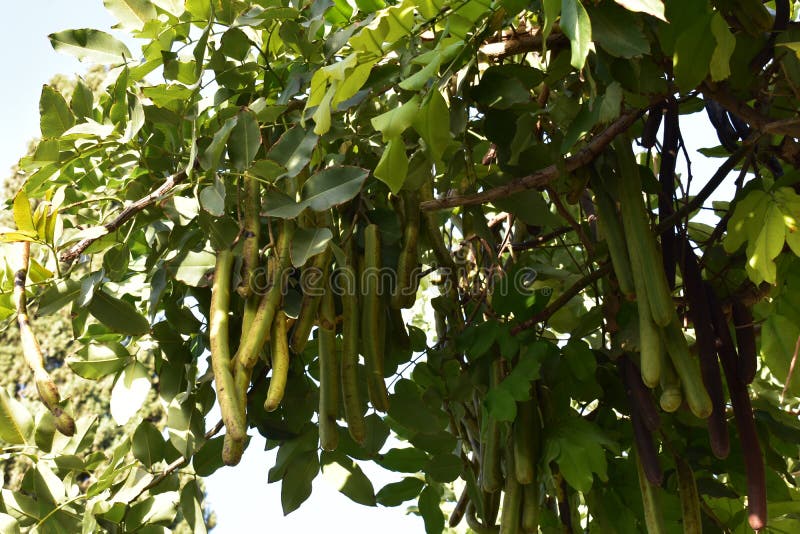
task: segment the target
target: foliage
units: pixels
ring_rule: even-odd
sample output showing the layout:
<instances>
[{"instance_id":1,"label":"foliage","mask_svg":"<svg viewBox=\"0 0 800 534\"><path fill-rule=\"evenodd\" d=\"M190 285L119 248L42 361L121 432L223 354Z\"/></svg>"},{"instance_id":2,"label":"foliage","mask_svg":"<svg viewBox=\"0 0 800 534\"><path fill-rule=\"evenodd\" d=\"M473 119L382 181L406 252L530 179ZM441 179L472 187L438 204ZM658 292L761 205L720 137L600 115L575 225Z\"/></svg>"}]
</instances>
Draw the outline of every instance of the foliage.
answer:
<instances>
[{"instance_id":1,"label":"foliage","mask_svg":"<svg viewBox=\"0 0 800 534\"><path fill-rule=\"evenodd\" d=\"M9 393L1 399L4 439L59 452L27 472L22 491L3 490L4 521L57 529L159 530L170 524L177 508L195 528L203 528L200 492L185 466L201 477L238 461L252 427L279 453L266 481L281 482L285 514L304 503L318 474L339 478L341 492L363 505L397 506L414 500L429 533L444 530L441 502L463 487L449 524L465 519L475 531L522 531L588 530L761 529L766 520L781 532L797 530L798 380L792 376L800 335L797 220L800 210L797 30L790 2L746 0L493 1L489 0L372 1L106 0L124 30L145 41L139 59L111 35L86 28L51 35L54 49L110 67L103 92L96 96L79 82L69 99L50 86L41 91L41 143L19 163L27 181L8 205L16 222L1 239L34 243L27 289L41 316L69 307L77 349L68 364L89 380L114 376L110 413L137 428L110 456L81 453L89 425L81 422L74 438L55 437L45 410L33 421ZM720 140L706 155L724 159L703 187L675 174L683 116L704 109ZM14 320L14 255L9 253L0 298L0 316ZM734 183L731 201L715 203L716 227L698 222L697 213L726 180ZM164 435L138 410L152 389L168 411ZM366 460L399 474L397 481L376 491L357 463ZM399 311L415 307L428 320L418 329ZM224 421L207 420L216 401Z\"/></svg>"}]
</instances>

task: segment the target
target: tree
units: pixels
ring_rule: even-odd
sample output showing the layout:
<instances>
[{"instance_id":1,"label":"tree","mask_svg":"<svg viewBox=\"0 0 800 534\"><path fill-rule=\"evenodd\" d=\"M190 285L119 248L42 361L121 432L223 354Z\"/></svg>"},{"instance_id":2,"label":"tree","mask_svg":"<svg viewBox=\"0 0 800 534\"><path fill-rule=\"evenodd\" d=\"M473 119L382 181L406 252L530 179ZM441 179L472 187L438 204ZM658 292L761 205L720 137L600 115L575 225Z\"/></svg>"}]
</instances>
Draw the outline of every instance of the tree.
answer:
<instances>
[{"instance_id":1,"label":"tree","mask_svg":"<svg viewBox=\"0 0 800 534\"><path fill-rule=\"evenodd\" d=\"M105 3L133 36L146 40L141 59L107 33L83 28L50 35L54 48L111 67L105 91L97 98L79 84L69 101L50 86L41 92L42 139L33 155L20 161L27 181L10 203L16 227L2 233L3 241L31 243L27 290L12 298L12 270L3 279L2 313L12 319L29 299L42 315L71 305L72 328L80 348L70 366L86 378L116 377L111 401L140 406L152 387L167 408L166 438L137 412L135 432L108 459L69 453L39 458L28 493L3 490L4 521L43 528L162 529L179 506L191 525L203 528L197 477L238 461L253 427L279 452L268 482L281 481L284 513L298 509L320 470L342 478L341 492L364 505L396 506L414 500L428 532L442 532L446 520L439 505L462 487L448 524L465 520L474 531L632 530L686 530L797 529L797 380L792 377L800 341L798 148L796 28L788 2L658 0L530 2L474 0L326 2L111 0ZM675 172L685 115L704 109L720 140L704 152L722 163L702 188ZM34 452L65 408L43 389L48 410L35 421L8 393L3 397L4 439ZM358 465L367 460L398 474L398 481L376 490ZM711 195L733 182L731 199L714 201L715 227L697 221ZM408 442L408 448L385 447L389 434ZM432 321L408 323L413 306ZM60 489L77 479L86 481L77 494ZM223 421L206 420L216 402Z\"/></svg>"}]
</instances>

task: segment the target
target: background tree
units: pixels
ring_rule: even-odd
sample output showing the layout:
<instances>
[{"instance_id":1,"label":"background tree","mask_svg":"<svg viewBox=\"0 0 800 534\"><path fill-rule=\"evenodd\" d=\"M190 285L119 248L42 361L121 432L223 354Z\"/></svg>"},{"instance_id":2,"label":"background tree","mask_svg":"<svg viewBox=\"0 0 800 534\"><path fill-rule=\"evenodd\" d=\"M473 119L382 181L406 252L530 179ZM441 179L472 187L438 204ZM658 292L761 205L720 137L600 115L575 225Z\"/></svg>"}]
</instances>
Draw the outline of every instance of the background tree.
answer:
<instances>
[{"instance_id":1,"label":"background tree","mask_svg":"<svg viewBox=\"0 0 800 534\"><path fill-rule=\"evenodd\" d=\"M35 452L53 433L51 417L34 422L10 394L3 397L4 436L38 459L27 488L3 491L4 521L53 528L160 529L179 507L194 528L203 528L197 477L238 462L253 427L279 452L267 481L281 481L283 511L289 514L303 503L318 472L341 479L341 491L362 505L415 503L429 533L444 529L441 501L457 499L449 525L465 520L473 531L683 530L797 530L798 382L792 378L800 337L798 306L798 64L793 7L788 1L534 1L326 2L111 0L105 3L133 35L146 41L137 61L123 43L98 30L70 30L50 35L54 48L111 68L99 96L79 82L69 100L50 86L42 91L42 142L21 164L26 183L9 203L16 227L1 234L6 242L32 242L28 297L43 315L68 306L78 349L71 368L86 378L117 377L109 408L116 419L132 419L137 429L108 456L77 455L85 424L48 457ZM676 176L676 159L687 156L680 129L685 115L704 109L721 143L704 151L722 163L700 188L692 175ZM411 327L401 313L415 304L420 276L440 290L426 305L434 318L428 328ZM166 438L138 411L152 389L167 410ZM398 480L376 491L358 464L367 460L398 474ZM7 272L0 304L9 317L22 310ZM713 227L698 221L697 213L709 207L719 216ZM733 198L705 204L728 181ZM56 416L64 409L44 391L43 400ZM216 402L223 421L206 421ZM411 447L386 445L391 434ZM80 476L85 486L66 491Z\"/></svg>"}]
</instances>

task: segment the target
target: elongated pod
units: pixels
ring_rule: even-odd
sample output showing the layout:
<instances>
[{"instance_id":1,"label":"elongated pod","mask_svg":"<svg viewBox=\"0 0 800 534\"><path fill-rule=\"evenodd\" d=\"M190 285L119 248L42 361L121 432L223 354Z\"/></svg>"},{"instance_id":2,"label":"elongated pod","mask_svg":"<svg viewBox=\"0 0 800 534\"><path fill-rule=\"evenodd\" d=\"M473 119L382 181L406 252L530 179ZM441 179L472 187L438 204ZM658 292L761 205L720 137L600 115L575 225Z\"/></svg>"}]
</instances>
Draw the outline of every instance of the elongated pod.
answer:
<instances>
[{"instance_id":1,"label":"elongated pod","mask_svg":"<svg viewBox=\"0 0 800 534\"><path fill-rule=\"evenodd\" d=\"M523 486L518 482L516 477L511 474L515 472L514 463L514 455L510 450L506 452L506 466L508 474L505 479L503 502L502 503L500 523L500 534L516 534L520 532L521 522L521 511Z\"/></svg>"},{"instance_id":2,"label":"elongated pod","mask_svg":"<svg viewBox=\"0 0 800 534\"><path fill-rule=\"evenodd\" d=\"M767 523L767 505L765 467L747 386L739 375L736 351L722 308L710 285L705 285L711 311L711 317L718 339L718 352L727 383L740 440L744 462L747 485L749 514L748 519L750 527L757 531L763 529Z\"/></svg>"},{"instance_id":3,"label":"elongated pod","mask_svg":"<svg viewBox=\"0 0 800 534\"><path fill-rule=\"evenodd\" d=\"M643 465L639 458L638 454L634 454L634 459L637 469L640 491L642 498L644 521L648 534L664 534L666 531L664 526L662 509L658 497L658 492L657 487L653 486L648 480Z\"/></svg>"},{"instance_id":4,"label":"elongated pod","mask_svg":"<svg viewBox=\"0 0 800 534\"><path fill-rule=\"evenodd\" d=\"M301 282L303 294L300 311L293 327L290 342L290 347L295 354L299 354L304 350L317 317L319 305L332 256L332 251L331 247L326 247L325 251L314 256L310 266L301 274Z\"/></svg>"},{"instance_id":5,"label":"elongated pod","mask_svg":"<svg viewBox=\"0 0 800 534\"><path fill-rule=\"evenodd\" d=\"M233 441L240 442L244 440L246 435L245 415L238 400L232 372L228 328L229 318L231 274L234 256L230 249L217 252L209 318L209 332L212 367L217 393L217 397L223 421L227 432Z\"/></svg>"},{"instance_id":6,"label":"elongated pod","mask_svg":"<svg viewBox=\"0 0 800 534\"><path fill-rule=\"evenodd\" d=\"M665 110L664 128L659 175L660 190L658 196L659 221L662 221L674 213L673 199L675 187L675 170L679 147L680 130L679 125L679 112L678 103L672 95L667 98ZM675 281L678 249L676 236L674 227L670 227L661 233L661 248L664 272L670 289L674 289Z\"/></svg>"},{"instance_id":7,"label":"elongated pod","mask_svg":"<svg viewBox=\"0 0 800 534\"><path fill-rule=\"evenodd\" d=\"M57 386L45 369L43 353L30 324L27 309L26 283L30 254L30 242L26 241L18 243L20 267L14 274L14 285L13 294L14 302L17 313L17 322L19 329L23 356L26 363L33 373L35 382L40 399L54 417L56 429L67 437L75 434L75 420L60 405L60 396Z\"/></svg>"},{"instance_id":8,"label":"elongated pod","mask_svg":"<svg viewBox=\"0 0 800 534\"><path fill-rule=\"evenodd\" d=\"M362 341L364 348L364 354L368 375L367 379L369 396L374 408L379 411L388 411L389 399L384 377L384 340L381 335L382 325L385 321L382 304L381 267L381 243L378 225L370 224L364 230L365 251L364 256L364 268L361 278L363 284L362 327Z\"/></svg>"},{"instance_id":9,"label":"elongated pod","mask_svg":"<svg viewBox=\"0 0 800 534\"><path fill-rule=\"evenodd\" d=\"M621 367L623 380L629 400L632 406L636 406L638 412L648 430L655 431L660 427L660 418L651 393L641 379L641 374L638 370L635 365L627 355L622 355L618 360Z\"/></svg>"},{"instance_id":10,"label":"elongated pod","mask_svg":"<svg viewBox=\"0 0 800 534\"><path fill-rule=\"evenodd\" d=\"M287 317L282 311L278 312L273 321L270 342L270 353L272 368L272 373L264 407L267 412L274 411L279 405L283 398L287 380L290 361L287 334Z\"/></svg>"},{"instance_id":11,"label":"elongated pod","mask_svg":"<svg viewBox=\"0 0 800 534\"><path fill-rule=\"evenodd\" d=\"M735 328L735 332L738 351L738 365L739 375L742 381L746 384L750 384L754 380L757 369L757 353L753 317L750 309L741 302L741 300L734 298L732 302L732 317Z\"/></svg>"},{"instance_id":12,"label":"elongated pod","mask_svg":"<svg viewBox=\"0 0 800 534\"><path fill-rule=\"evenodd\" d=\"M688 343L682 331L677 315L674 311L675 318L667 327L663 329L665 346L682 384L684 394L691 411L698 417L704 419L710 415L713 409L710 398L702 380L697 364L691 356Z\"/></svg>"},{"instance_id":13,"label":"elongated pod","mask_svg":"<svg viewBox=\"0 0 800 534\"><path fill-rule=\"evenodd\" d=\"M681 503L683 530L684 534L702 534L702 523L699 496L693 471L687 462L682 458L675 455L675 459L679 493Z\"/></svg>"},{"instance_id":14,"label":"elongated pod","mask_svg":"<svg viewBox=\"0 0 800 534\"><path fill-rule=\"evenodd\" d=\"M646 148L651 148L655 146L659 129L661 124L663 115L662 104L660 103L650 107L648 111L648 116L643 127L643 130L641 138L641 145Z\"/></svg>"},{"instance_id":15,"label":"elongated pod","mask_svg":"<svg viewBox=\"0 0 800 534\"><path fill-rule=\"evenodd\" d=\"M244 187L244 216L242 232L242 281L237 290L242 297L246 298L253 294L253 282L259 263L260 231L260 218L259 213L261 205L260 186L258 180L246 173L243 179Z\"/></svg>"},{"instance_id":16,"label":"elongated pod","mask_svg":"<svg viewBox=\"0 0 800 534\"><path fill-rule=\"evenodd\" d=\"M250 323L250 329L242 331L239 347L234 358L234 376L237 393L242 401L246 401L246 394L252 370L258 360L259 354L264 344L269 337L278 308L281 304L290 265L290 250L295 227L291 221L283 221L275 252L270 261L266 292L260 299L256 312Z\"/></svg>"},{"instance_id":17,"label":"elongated pod","mask_svg":"<svg viewBox=\"0 0 800 534\"><path fill-rule=\"evenodd\" d=\"M336 318L334 297L330 288L326 283L319 310L318 349L320 372L319 411L319 424L320 446L325 450L334 451L338 444L338 427L336 423L339 411L339 365L336 347Z\"/></svg>"},{"instance_id":18,"label":"elongated pod","mask_svg":"<svg viewBox=\"0 0 800 534\"><path fill-rule=\"evenodd\" d=\"M610 196L599 186L595 192L595 201L597 208L597 224L607 244L609 253L620 290L629 300L635 298L635 289L628 251L622 226Z\"/></svg>"},{"instance_id":19,"label":"elongated pod","mask_svg":"<svg viewBox=\"0 0 800 534\"><path fill-rule=\"evenodd\" d=\"M618 171L620 178L618 185L618 194L623 223L634 279L637 285L637 299L641 298L639 294L639 285L643 283L648 295L648 302L653 320L660 326L666 326L670 322L675 311L671 293L663 267L662 257L652 231L642 195L642 185L637 164L628 139L623 135L615 139L614 143L618 164Z\"/></svg>"},{"instance_id":20,"label":"elongated pod","mask_svg":"<svg viewBox=\"0 0 800 534\"><path fill-rule=\"evenodd\" d=\"M523 487L523 498L521 522L522 531L526 534L534 534L538 533L539 528L541 508L539 496L540 494L538 482L534 482Z\"/></svg>"},{"instance_id":21,"label":"elongated pod","mask_svg":"<svg viewBox=\"0 0 800 534\"><path fill-rule=\"evenodd\" d=\"M702 378L712 404L712 411L707 420L708 433L713 455L722 459L728 456L730 447L726 416L726 406L715 343L716 337L713 325L709 320L710 311L700 268L693 250L688 240L682 239L681 268L685 294L689 303L689 314L695 329L696 345Z\"/></svg>"},{"instance_id":22,"label":"elongated pod","mask_svg":"<svg viewBox=\"0 0 800 534\"><path fill-rule=\"evenodd\" d=\"M345 247L346 263L338 273L336 288L341 292L342 312L342 344L341 367L341 380L345 419L351 436L358 444L363 443L366 436L365 424L358 385L358 353L360 322L357 273L354 267L354 255L352 241Z\"/></svg>"},{"instance_id":23,"label":"elongated pod","mask_svg":"<svg viewBox=\"0 0 800 534\"><path fill-rule=\"evenodd\" d=\"M536 467L539 455L540 421L535 396L530 400L518 403L517 417L512 425L512 449L514 460L514 474L519 484L530 484L536 480Z\"/></svg>"},{"instance_id":24,"label":"elongated pod","mask_svg":"<svg viewBox=\"0 0 800 534\"><path fill-rule=\"evenodd\" d=\"M486 493L497 493L503 486L503 478L501 466L502 447L500 441L500 429L498 421L487 414L487 420L484 426L485 432L482 438L480 469L481 486ZM497 387L502 380L502 363L497 353L490 366L490 387Z\"/></svg>"},{"instance_id":25,"label":"elongated pod","mask_svg":"<svg viewBox=\"0 0 800 534\"><path fill-rule=\"evenodd\" d=\"M415 192L403 190L402 194L405 217L403 232L402 245L398 261L396 283L391 296L390 303L391 307L397 309L412 307L416 299L416 295L419 283L418 262L419 257L418 244L420 229L420 222L419 195Z\"/></svg>"},{"instance_id":26,"label":"elongated pod","mask_svg":"<svg viewBox=\"0 0 800 534\"><path fill-rule=\"evenodd\" d=\"M671 359L667 354L665 350L662 350L662 370L660 384L662 391L659 400L659 404L664 411L670 413L677 411L681 406L683 398L680 381Z\"/></svg>"}]
</instances>

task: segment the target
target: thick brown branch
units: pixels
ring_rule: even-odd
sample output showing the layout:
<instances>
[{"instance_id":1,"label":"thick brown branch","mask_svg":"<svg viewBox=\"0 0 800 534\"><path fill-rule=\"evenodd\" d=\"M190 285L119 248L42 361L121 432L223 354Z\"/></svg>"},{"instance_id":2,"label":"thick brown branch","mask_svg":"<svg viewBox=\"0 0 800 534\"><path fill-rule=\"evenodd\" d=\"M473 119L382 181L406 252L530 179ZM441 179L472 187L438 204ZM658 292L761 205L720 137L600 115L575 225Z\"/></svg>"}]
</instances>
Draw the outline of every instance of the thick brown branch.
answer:
<instances>
[{"instance_id":1,"label":"thick brown branch","mask_svg":"<svg viewBox=\"0 0 800 534\"><path fill-rule=\"evenodd\" d=\"M781 135L787 135L795 138L800 137L800 118L783 119L775 120L763 115L732 94L723 87L710 83L705 83L702 88L705 96L716 101L732 113L746 122L754 129L764 134Z\"/></svg>"},{"instance_id":2,"label":"thick brown branch","mask_svg":"<svg viewBox=\"0 0 800 534\"><path fill-rule=\"evenodd\" d=\"M624 112L617 120L596 136L582 149L573 156L566 158L562 165L553 164L540 170L533 174L516 179L506 184L474 194L466 195L457 195L421 202L421 210L426 211L447 209L459 206L478 205L509 197L514 194L530 189L546 186L564 172L571 172L593 161L617 135L627 130L641 115L645 111L636 109Z\"/></svg>"},{"instance_id":3,"label":"thick brown branch","mask_svg":"<svg viewBox=\"0 0 800 534\"><path fill-rule=\"evenodd\" d=\"M502 59L513 55L531 52L542 52L544 41L541 32L538 28L530 32L522 33L515 33L508 36L501 41L484 44L480 48L481 53L492 59ZM569 40L561 33L554 32L546 39L546 46L547 50L561 48L569 46Z\"/></svg>"},{"instance_id":4,"label":"thick brown branch","mask_svg":"<svg viewBox=\"0 0 800 534\"><path fill-rule=\"evenodd\" d=\"M125 207L121 213L111 221L103 225L106 231L102 236L97 236L83 239L61 254L61 262L71 263L76 259L94 242L104 236L118 229L135 215L175 188L180 183L186 179L187 175L186 171L183 170L166 178L163 184L146 196Z\"/></svg>"}]
</instances>

